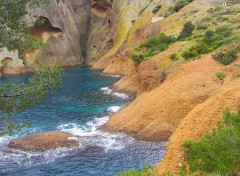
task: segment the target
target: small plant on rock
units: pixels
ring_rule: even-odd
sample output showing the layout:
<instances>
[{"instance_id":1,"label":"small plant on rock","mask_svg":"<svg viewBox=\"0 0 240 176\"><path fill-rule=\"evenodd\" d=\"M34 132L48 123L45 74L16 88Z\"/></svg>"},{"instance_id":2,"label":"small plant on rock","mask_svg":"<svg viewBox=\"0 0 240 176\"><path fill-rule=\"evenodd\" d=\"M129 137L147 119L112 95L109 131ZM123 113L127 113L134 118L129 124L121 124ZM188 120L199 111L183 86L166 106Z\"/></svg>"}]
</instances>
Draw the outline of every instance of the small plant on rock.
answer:
<instances>
[{"instance_id":1,"label":"small plant on rock","mask_svg":"<svg viewBox=\"0 0 240 176\"><path fill-rule=\"evenodd\" d=\"M217 73L216 71L216 76L221 80L223 80L227 75L225 72L219 71Z\"/></svg>"},{"instance_id":2,"label":"small plant on rock","mask_svg":"<svg viewBox=\"0 0 240 176\"><path fill-rule=\"evenodd\" d=\"M179 60L179 58L176 53L174 53L170 55L170 59L174 61Z\"/></svg>"}]
</instances>

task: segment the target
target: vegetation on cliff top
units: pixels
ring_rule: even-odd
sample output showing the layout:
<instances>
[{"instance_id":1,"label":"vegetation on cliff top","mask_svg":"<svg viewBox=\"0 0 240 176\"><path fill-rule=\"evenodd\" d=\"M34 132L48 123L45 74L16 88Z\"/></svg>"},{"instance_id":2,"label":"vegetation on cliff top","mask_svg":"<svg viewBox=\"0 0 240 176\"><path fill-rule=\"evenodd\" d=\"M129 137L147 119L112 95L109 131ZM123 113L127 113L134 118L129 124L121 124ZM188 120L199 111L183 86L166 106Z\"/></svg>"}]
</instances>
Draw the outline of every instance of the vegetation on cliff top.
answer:
<instances>
[{"instance_id":1,"label":"vegetation on cliff top","mask_svg":"<svg viewBox=\"0 0 240 176\"><path fill-rule=\"evenodd\" d=\"M213 174L222 175L235 175L239 171L240 165L240 107L237 113L232 113L227 109L223 112L224 118L223 122L219 123L218 128L202 137L199 141L187 141L183 144L185 157L187 162L188 167L183 165L178 174L173 174L169 173L163 174L167 176L174 175L215 175ZM130 170L117 175L118 176L151 176L155 175L153 168L149 167L145 167L141 172L135 169Z\"/></svg>"},{"instance_id":2,"label":"vegetation on cliff top","mask_svg":"<svg viewBox=\"0 0 240 176\"><path fill-rule=\"evenodd\" d=\"M217 173L225 175L228 174L236 174L236 172L240 167L240 108L238 113L231 113L228 109L224 111L224 121L217 126L219 127L212 132L204 136L198 141L188 141L184 143L185 153L186 158L189 165L190 172L202 171L208 173Z\"/></svg>"},{"instance_id":3,"label":"vegetation on cliff top","mask_svg":"<svg viewBox=\"0 0 240 176\"><path fill-rule=\"evenodd\" d=\"M228 65L237 59L237 52L239 52L240 38L239 31L238 33L239 25L239 20L240 10L235 6L228 7L217 6L208 10L205 17L199 21L196 21L196 27L194 31L193 30L193 35L185 39L186 45L179 54L187 60L191 59L200 58L202 54L213 53L213 57L224 65Z\"/></svg>"},{"instance_id":4,"label":"vegetation on cliff top","mask_svg":"<svg viewBox=\"0 0 240 176\"><path fill-rule=\"evenodd\" d=\"M35 73L29 80L28 85L24 84L15 84L11 82L0 86L0 113L4 114L10 114L24 110L31 107L35 105L40 101L46 98L48 93L53 90L61 86L62 79L63 73L63 68L58 66L48 67L39 69ZM14 124L13 122L9 122L6 115L0 119L0 135L13 132L14 130L19 129L24 126L29 126L29 123Z\"/></svg>"},{"instance_id":5,"label":"vegetation on cliff top","mask_svg":"<svg viewBox=\"0 0 240 176\"><path fill-rule=\"evenodd\" d=\"M177 40L175 39L177 38L170 36L168 36L163 33L162 33L158 35L151 36L149 40L140 45L139 47L135 49L137 51L141 53L136 53L132 54L132 58L133 60L141 62L147 60L153 56L167 49L168 49L169 45Z\"/></svg>"},{"instance_id":6,"label":"vegetation on cliff top","mask_svg":"<svg viewBox=\"0 0 240 176\"><path fill-rule=\"evenodd\" d=\"M165 34L162 34L151 36L150 39L135 49L139 52L132 54L132 59L140 62L148 60L153 56L167 49L170 44L174 42L181 41L185 42L180 52L171 54L170 59L175 61L182 57L186 60L196 59L200 57L205 54L212 53L214 59L224 65L228 65L234 61L238 58L237 54L240 50L240 38L239 31L239 20L240 10L236 7L233 6L229 7L216 6L215 8L211 8L206 12L206 16L200 19L193 22L189 21L186 22L183 27L182 30L177 38L177 40L173 37L166 36ZM176 9L184 4L186 5L191 2L183 3L183 1L179 1L176 5ZM169 42L165 42L161 41L161 37L169 37Z\"/></svg>"}]
</instances>

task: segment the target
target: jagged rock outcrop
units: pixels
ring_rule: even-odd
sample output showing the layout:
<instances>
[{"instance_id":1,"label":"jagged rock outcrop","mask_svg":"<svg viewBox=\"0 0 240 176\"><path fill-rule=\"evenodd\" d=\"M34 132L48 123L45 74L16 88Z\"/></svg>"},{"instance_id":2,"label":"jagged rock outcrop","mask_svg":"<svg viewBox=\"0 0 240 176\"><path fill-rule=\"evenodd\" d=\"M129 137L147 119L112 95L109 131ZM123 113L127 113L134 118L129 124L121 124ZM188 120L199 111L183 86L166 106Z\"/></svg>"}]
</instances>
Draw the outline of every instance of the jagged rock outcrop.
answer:
<instances>
[{"instance_id":1,"label":"jagged rock outcrop","mask_svg":"<svg viewBox=\"0 0 240 176\"><path fill-rule=\"evenodd\" d=\"M0 73L7 74L14 74L25 73L26 71L22 60L18 58L18 51L16 50L12 51L8 51L8 49L6 48L1 48L0 51Z\"/></svg>"},{"instance_id":2,"label":"jagged rock outcrop","mask_svg":"<svg viewBox=\"0 0 240 176\"><path fill-rule=\"evenodd\" d=\"M66 133L59 131L51 131L53 132L48 132L36 134L31 135L24 138L17 139L12 141L8 144L9 147L14 148L31 151L44 151L52 149L61 148L71 148L76 147L80 144L77 141L72 139L72 138L76 138L76 136Z\"/></svg>"}]
</instances>

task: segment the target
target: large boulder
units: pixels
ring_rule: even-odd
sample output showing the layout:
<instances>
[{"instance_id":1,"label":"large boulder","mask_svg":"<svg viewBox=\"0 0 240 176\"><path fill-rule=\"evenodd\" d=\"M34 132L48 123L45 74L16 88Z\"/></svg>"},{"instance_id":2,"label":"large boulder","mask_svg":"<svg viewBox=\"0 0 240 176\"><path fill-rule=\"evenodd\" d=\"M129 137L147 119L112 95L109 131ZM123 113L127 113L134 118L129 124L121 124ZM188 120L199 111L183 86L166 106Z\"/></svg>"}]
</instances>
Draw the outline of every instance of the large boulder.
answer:
<instances>
[{"instance_id":1,"label":"large boulder","mask_svg":"<svg viewBox=\"0 0 240 176\"><path fill-rule=\"evenodd\" d=\"M53 131L51 132L47 132L36 134L31 135L24 138L17 139L12 141L8 144L8 147L31 151L46 151L51 149L62 148L71 148L76 147L80 144L75 140L72 138L76 137L76 136L66 133L59 131Z\"/></svg>"}]
</instances>

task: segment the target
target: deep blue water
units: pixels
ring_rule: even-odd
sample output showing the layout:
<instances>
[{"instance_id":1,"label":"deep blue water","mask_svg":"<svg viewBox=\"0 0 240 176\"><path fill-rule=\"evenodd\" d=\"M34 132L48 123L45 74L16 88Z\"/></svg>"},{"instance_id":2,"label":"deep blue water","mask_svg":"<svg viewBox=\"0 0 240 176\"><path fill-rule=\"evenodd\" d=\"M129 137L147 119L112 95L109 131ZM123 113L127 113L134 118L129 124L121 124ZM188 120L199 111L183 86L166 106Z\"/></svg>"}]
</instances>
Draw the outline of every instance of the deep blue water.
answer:
<instances>
[{"instance_id":1,"label":"deep blue water","mask_svg":"<svg viewBox=\"0 0 240 176\"><path fill-rule=\"evenodd\" d=\"M66 68L62 88L57 91L57 93L50 95L47 100L43 101L34 108L22 112L14 115L11 118L16 121L30 121L32 124L32 128L24 130L12 136L6 136L0 137L0 175L23 176L31 176L35 175L48 176L53 176L57 175L66 176L112 176L121 171L135 167L140 169L148 162L152 164L159 162L165 152L165 143L155 143L151 142L137 141L123 134L111 134L98 130L98 127L107 121L110 116L121 108L127 105L131 100L127 95L112 92L108 87L115 83L119 78L103 75L98 71L89 69L86 65L76 67ZM50 131L53 130L60 130L84 137L79 140L79 147L72 149L59 149L42 152L29 152L10 149L6 146L9 141L15 138L20 137L39 132ZM18 83L26 82L31 74L21 75L23 76L5 77L0 78L0 85L11 81Z\"/></svg>"}]
</instances>

